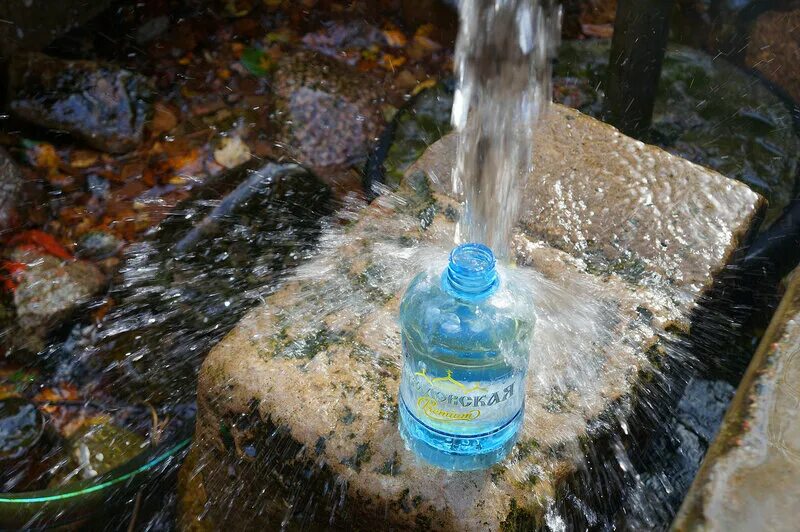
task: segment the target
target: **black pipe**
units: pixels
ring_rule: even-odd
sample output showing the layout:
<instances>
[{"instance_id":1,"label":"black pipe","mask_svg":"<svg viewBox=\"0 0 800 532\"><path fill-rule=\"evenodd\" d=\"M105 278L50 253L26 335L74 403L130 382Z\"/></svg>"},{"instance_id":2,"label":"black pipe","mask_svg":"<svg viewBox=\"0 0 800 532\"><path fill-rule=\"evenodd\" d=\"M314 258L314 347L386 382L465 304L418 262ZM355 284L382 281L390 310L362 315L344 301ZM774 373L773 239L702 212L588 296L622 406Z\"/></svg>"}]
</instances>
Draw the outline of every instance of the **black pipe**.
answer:
<instances>
[{"instance_id":1,"label":"black pipe","mask_svg":"<svg viewBox=\"0 0 800 532\"><path fill-rule=\"evenodd\" d=\"M780 217L765 231L755 238L743 260L740 267L747 276L757 276L762 278L764 282L773 284L792 271L800 262L800 197L793 200L786 208Z\"/></svg>"},{"instance_id":2,"label":"black pipe","mask_svg":"<svg viewBox=\"0 0 800 532\"><path fill-rule=\"evenodd\" d=\"M646 131L650 126L661 70L669 33L669 26L674 0L618 0L609 64L603 119L628 135L637 136Z\"/></svg>"}]
</instances>

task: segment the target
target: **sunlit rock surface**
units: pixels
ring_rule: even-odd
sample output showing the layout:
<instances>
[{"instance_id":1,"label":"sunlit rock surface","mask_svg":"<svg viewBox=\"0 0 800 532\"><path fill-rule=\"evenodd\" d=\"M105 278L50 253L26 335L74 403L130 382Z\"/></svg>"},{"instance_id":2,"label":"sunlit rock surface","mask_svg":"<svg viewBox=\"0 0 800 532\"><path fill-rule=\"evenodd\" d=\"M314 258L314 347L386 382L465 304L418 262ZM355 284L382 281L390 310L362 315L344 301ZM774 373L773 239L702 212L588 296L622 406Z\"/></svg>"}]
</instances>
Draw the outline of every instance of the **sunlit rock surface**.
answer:
<instances>
[{"instance_id":1,"label":"sunlit rock surface","mask_svg":"<svg viewBox=\"0 0 800 532\"><path fill-rule=\"evenodd\" d=\"M716 438L674 524L674 530L751 531L749 530L797 531L798 499L800 495L800 390L800 280L799 271L795 271L793 280L743 379Z\"/></svg>"},{"instance_id":2,"label":"sunlit rock surface","mask_svg":"<svg viewBox=\"0 0 800 532\"><path fill-rule=\"evenodd\" d=\"M759 79L732 64L722 56L714 57L701 51L683 46L670 46L666 53L656 96L652 127L648 134L651 142L674 154L715 170L728 177L744 182L769 201L765 225L774 220L795 196L800 141L794 131L792 113L789 107ZM595 117L602 116L603 94L610 51L610 40L593 39L580 41L564 41L559 49L558 63L554 69L554 94L556 100Z\"/></svg>"},{"instance_id":3,"label":"sunlit rock surface","mask_svg":"<svg viewBox=\"0 0 800 532\"><path fill-rule=\"evenodd\" d=\"M576 467L580 444L609 426L609 419L624 420L636 399L635 391L658 366L659 336L671 328L688 329L689 314L752 226L763 200L744 185L626 137L610 127L564 107L555 106L542 127L535 168L524 189L524 219L513 241L519 265L513 274L525 276L536 295L538 324L527 392L526 417L520 441L508 459L486 471L452 474L424 465L405 449L396 428L400 346L396 315L401 292L416 270L444 264L461 206L447 196L455 143L451 135L434 144L408 172L404 185L395 193L387 192L361 211L354 212L352 225L328 231L317 254L260 307L249 313L206 359L199 381L197 432L193 452L182 472L182 525L192 530L225 526L260 529L292 523L315 528L404 528L453 530L528 529L549 520L548 507L560 484Z\"/></svg>"}]
</instances>

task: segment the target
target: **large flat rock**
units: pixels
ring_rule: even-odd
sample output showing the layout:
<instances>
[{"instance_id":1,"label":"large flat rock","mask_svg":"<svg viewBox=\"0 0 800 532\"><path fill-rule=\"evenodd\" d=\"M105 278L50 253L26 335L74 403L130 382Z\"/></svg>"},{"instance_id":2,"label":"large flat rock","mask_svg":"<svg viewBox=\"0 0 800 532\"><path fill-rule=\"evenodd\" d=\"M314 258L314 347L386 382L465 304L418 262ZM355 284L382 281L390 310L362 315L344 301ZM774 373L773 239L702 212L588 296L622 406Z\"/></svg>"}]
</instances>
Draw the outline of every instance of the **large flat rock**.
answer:
<instances>
[{"instance_id":1,"label":"large flat rock","mask_svg":"<svg viewBox=\"0 0 800 532\"><path fill-rule=\"evenodd\" d=\"M576 467L581 442L602 430L606 418L624 419L634 403L635 391L657 363L659 336L673 324L688 329L690 312L738 247L762 207L762 199L742 184L626 137L609 126L556 105L543 124L533 173L524 187L524 217L513 242L519 266L508 275L523 275L536 295L538 322L527 390L526 415L519 444L505 461L485 471L454 474L426 466L405 449L398 434L396 400L401 356L396 315L402 290L420 267L443 267L462 206L447 195L454 154L455 137L441 139L409 170L403 186L352 212L352 224L329 231L316 255L243 320L209 355L200 373L196 443L181 479L183 528L269 528L284 523L317 528L407 528L456 530L526 528L542 524L558 486Z\"/></svg>"},{"instance_id":2,"label":"large flat rock","mask_svg":"<svg viewBox=\"0 0 800 532\"><path fill-rule=\"evenodd\" d=\"M673 526L674 530L745 531L758 530L793 531L798 529L798 503L800 496L800 380L800 270L796 270L789 288L742 381L728 412Z\"/></svg>"}]
</instances>

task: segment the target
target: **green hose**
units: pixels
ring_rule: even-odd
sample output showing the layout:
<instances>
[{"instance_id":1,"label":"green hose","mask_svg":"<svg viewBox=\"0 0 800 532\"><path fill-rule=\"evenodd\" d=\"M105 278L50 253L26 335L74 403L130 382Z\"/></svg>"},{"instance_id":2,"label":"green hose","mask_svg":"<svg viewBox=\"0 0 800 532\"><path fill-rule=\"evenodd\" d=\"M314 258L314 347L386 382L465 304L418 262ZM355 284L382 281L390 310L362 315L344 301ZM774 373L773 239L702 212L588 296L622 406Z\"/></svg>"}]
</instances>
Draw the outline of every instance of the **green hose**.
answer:
<instances>
[{"instance_id":1,"label":"green hose","mask_svg":"<svg viewBox=\"0 0 800 532\"><path fill-rule=\"evenodd\" d=\"M92 514L102 510L109 505L109 498L117 498L121 494L126 495L147 479L147 475L152 469L188 447L192 438L186 438L173 445L164 445L143 453L127 463L109 472L90 480L73 483L63 487L32 492L10 493L0 493L0 529L17 529L21 528L62 526L83 521ZM124 484L125 488L109 495L108 489Z\"/></svg>"}]
</instances>

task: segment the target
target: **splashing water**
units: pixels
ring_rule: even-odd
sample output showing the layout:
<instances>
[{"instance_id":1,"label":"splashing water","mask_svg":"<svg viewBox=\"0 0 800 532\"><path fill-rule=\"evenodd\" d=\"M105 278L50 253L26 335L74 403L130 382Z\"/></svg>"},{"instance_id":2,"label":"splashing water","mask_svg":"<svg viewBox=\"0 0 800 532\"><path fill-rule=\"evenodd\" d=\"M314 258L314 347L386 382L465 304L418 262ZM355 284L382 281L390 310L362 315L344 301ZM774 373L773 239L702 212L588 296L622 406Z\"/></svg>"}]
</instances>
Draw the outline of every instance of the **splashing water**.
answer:
<instances>
[{"instance_id":1,"label":"splashing water","mask_svg":"<svg viewBox=\"0 0 800 532\"><path fill-rule=\"evenodd\" d=\"M663 315L678 320L680 311L670 302L683 299L679 293L653 293L589 274L576 262L543 243L511 238L535 147L534 137L537 121L550 100L550 62L558 40L560 11L548 0L494 0L490 2L463 2L457 60L459 84L451 118L461 134L452 188L466 204L465 223L456 229L447 224L443 198L434 224L428 216L437 209L426 203L412 213L416 199L383 191L371 214L361 202L328 218L319 192L269 181L260 199L221 218L213 214L195 230L180 226L173 235L131 247L121 272L120 305L91 339L75 338L74 359L62 369L71 378L86 364L101 364L118 393L166 405L158 414L176 416L176 406L188 404L186 417L192 417L196 372L207 351L251 308L294 282L308 290L283 304L275 297L269 305L281 313L281 348L269 353L281 361L294 361L304 371L342 353L335 348L346 341L363 359L348 363L342 373L349 382L376 393L390 415L393 398L384 388L374 390L376 375L395 374L400 346L394 334L396 314L385 306L422 267L440 273L453 239L485 241L500 256L535 257L522 268L501 267L502 274L529 288L517 297L534 299L539 320L528 388L531 416L523 433L538 460L509 460L500 487L508 490L512 481L549 500L543 524L553 530L609 525L622 513L631 525L656 529L669 520L684 485L642 465L634 437L678 416L668 402L695 373L697 344L688 346L671 336L647 308L668 306ZM364 455L334 457L335 449L347 449L344 432L330 439L330 453L309 468L295 460L302 449L287 431L262 429L258 447L231 465L203 452L201 438L197 459L209 488L210 503L227 517L242 513L255 520L270 503L280 502L282 528L290 528L294 519L309 527L315 513L342 524L347 518L348 484L358 480L351 471L320 488L310 478L326 459L331 467L366 459ZM173 212L173 218L197 219L202 212L221 210L222 202L204 201ZM313 402L320 418L338 420L340 406L320 394ZM663 367L654 367L643 347L658 336L664 341ZM558 487L558 467L569 462L579 469L566 488ZM280 474L291 480L288 494L269 488L268 479ZM636 371L653 373L648 383L629 383ZM380 449L372 449L375 463L392 462ZM337 222L346 219L365 225L360 232ZM733 328L720 314L714 332ZM459 514L468 515L462 501L447 501ZM630 393L639 394L636 412L627 404ZM619 390L619 402L609 405L608 390ZM251 338L255 342L270 331L256 327ZM716 354L720 341L703 346L707 354ZM385 486L386 494L404 473L392 470L393 484ZM294 273L278 282L283 271L299 264ZM357 426L361 420L355 410L346 418ZM303 429L316 430L315 419L308 418ZM392 218L381 208L403 212ZM607 442L589 441L601 432ZM359 326L363 335L345 334Z\"/></svg>"},{"instance_id":2,"label":"splashing water","mask_svg":"<svg viewBox=\"0 0 800 532\"><path fill-rule=\"evenodd\" d=\"M540 115L551 100L551 65L560 37L560 7L550 0L495 0L491 2L461 2L460 27L456 50L457 87L452 112L452 122L460 136L453 179L453 193L464 196L466 207L466 227L459 228L455 239L486 243L500 258L508 258L508 245L513 227L518 221L522 182L521 176L531 168L535 132Z\"/></svg>"}]
</instances>

